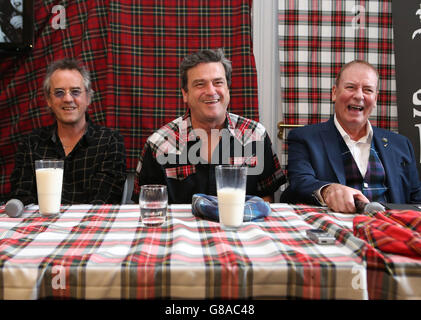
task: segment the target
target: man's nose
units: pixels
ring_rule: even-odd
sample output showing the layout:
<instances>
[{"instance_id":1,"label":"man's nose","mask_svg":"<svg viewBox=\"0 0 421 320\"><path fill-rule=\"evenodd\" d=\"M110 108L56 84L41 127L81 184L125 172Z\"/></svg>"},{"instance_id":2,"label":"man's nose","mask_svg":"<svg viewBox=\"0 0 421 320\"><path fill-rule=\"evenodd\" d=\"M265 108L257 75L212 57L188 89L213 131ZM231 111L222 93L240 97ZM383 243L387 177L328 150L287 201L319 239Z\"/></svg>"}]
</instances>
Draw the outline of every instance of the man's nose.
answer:
<instances>
[{"instance_id":1,"label":"man's nose","mask_svg":"<svg viewBox=\"0 0 421 320\"><path fill-rule=\"evenodd\" d=\"M354 93L354 98L360 101L362 101L364 98L364 96L362 88L357 88Z\"/></svg>"},{"instance_id":2,"label":"man's nose","mask_svg":"<svg viewBox=\"0 0 421 320\"><path fill-rule=\"evenodd\" d=\"M73 98L74 99L69 90L66 90L64 95L63 97L63 101L68 102L73 102Z\"/></svg>"},{"instance_id":3,"label":"man's nose","mask_svg":"<svg viewBox=\"0 0 421 320\"><path fill-rule=\"evenodd\" d=\"M216 87L212 84L214 83L210 82L206 85L205 89L206 87L206 92L208 95L212 95L216 93Z\"/></svg>"}]
</instances>

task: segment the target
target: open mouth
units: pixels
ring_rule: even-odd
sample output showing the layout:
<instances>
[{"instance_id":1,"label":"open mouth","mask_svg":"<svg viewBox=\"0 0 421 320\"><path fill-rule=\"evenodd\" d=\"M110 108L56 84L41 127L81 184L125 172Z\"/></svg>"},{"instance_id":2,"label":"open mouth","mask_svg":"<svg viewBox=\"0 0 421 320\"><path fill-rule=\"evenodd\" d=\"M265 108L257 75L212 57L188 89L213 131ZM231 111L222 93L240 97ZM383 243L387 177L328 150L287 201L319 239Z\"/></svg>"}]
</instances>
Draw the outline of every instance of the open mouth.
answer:
<instances>
[{"instance_id":1,"label":"open mouth","mask_svg":"<svg viewBox=\"0 0 421 320\"><path fill-rule=\"evenodd\" d=\"M65 111L72 111L76 109L76 107L63 107L62 109Z\"/></svg>"},{"instance_id":2,"label":"open mouth","mask_svg":"<svg viewBox=\"0 0 421 320\"><path fill-rule=\"evenodd\" d=\"M218 99L214 99L206 100L202 101L206 104L214 104L219 102L220 101L219 97Z\"/></svg>"},{"instance_id":3,"label":"open mouth","mask_svg":"<svg viewBox=\"0 0 421 320\"><path fill-rule=\"evenodd\" d=\"M348 110L350 110L363 111L364 109L365 108L361 106L349 105L348 106Z\"/></svg>"}]
</instances>

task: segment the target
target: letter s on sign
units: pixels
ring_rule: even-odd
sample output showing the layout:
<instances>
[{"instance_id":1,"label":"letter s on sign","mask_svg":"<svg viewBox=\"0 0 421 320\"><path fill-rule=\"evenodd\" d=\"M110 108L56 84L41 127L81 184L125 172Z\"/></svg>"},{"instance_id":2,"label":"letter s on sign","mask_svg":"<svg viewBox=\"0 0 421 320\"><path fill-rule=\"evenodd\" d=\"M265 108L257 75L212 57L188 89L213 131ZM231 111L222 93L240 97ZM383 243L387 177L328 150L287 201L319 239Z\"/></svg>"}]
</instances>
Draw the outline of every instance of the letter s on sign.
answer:
<instances>
[{"instance_id":1,"label":"letter s on sign","mask_svg":"<svg viewBox=\"0 0 421 320\"><path fill-rule=\"evenodd\" d=\"M421 105L421 99L417 97L419 96L417 95L421 95L421 89L417 90L413 95L413 104L419 106Z\"/></svg>"}]
</instances>

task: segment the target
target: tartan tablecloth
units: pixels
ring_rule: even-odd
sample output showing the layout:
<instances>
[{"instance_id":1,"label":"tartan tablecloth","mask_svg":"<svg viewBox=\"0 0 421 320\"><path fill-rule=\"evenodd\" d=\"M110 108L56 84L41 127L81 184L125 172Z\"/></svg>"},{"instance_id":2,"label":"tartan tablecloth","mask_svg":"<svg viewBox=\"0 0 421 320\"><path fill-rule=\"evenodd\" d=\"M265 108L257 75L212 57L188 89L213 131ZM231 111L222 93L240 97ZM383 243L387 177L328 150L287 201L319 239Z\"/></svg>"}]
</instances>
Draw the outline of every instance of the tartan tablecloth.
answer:
<instances>
[{"instance_id":1,"label":"tartan tablecloth","mask_svg":"<svg viewBox=\"0 0 421 320\"><path fill-rule=\"evenodd\" d=\"M363 240L353 235L353 221L356 215L352 214L343 214L335 213L315 207L303 206L293 208L299 213L303 220L317 228L326 230L342 243L363 259L366 270L367 284L357 283L368 290L369 299L421 299L421 260L393 254L387 254L376 249ZM392 210L396 213L399 210Z\"/></svg>"},{"instance_id":2,"label":"tartan tablecloth","mask_svg":"<svg viewBox=\"0 0 421 320\"><path fill-rule=\"evenodd\" d=\"M196 218L191 214L191 205L173 205L169 207L168 220L161 228L145 228L141 223L138 205L82 205L62 206L62 214L54 218L41 217L36 206L29 207L20 218L10 218L4 214L4 207L0 207L0 299L72 298L83 299L138 299L171 298L194 299L215 298L232 299L241 298L368 299L372 285L378 291L390 291L388 298L420 298L421 263L407 258L393 257L387 263L393 274L383 266L377 265L378 271L373 272L365 254L366 244L352 235L352 216L332 213L317 207L272 204L272 214L262 222L247 222L236 232L220 230L219 223ZM326 229L337 237L335 245L317 245L305 236L306 230L315 227Z\"/></svg>"}]
</instances>

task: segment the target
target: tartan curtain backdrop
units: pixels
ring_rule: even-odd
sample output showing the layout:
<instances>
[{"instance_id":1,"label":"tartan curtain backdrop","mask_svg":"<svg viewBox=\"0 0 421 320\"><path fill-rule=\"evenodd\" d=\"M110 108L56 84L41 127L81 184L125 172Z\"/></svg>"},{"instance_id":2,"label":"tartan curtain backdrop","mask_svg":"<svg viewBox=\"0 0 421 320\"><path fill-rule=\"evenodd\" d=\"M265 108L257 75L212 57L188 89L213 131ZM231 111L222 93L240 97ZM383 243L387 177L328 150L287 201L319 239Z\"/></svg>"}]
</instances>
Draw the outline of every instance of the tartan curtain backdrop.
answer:
<instances>
[{"instance_id":1,"label":"tartan curtain backdrop","mask_svg":"<svg viewBox=\"0 0 421 320\"><path fill-rule=\"evenodd\" d=\"M133 171L137 163L138 156L148 136L156 129L185 112L185 106L182 100L178 70L179 63L185 55L203 48L224 48L226 55L232 62L233 68L230 111L258 121L257 78L252 46L251 15L252 0L160 0L156 1L106 0L46 1L34 0L34 47L27 55L3 57L0 63L0 111L2 115L0 122L0 194L5 195L10 191L9 178L14 165L14 154L20 137L34 128L51 124L54 120L47 107L42 92L42 83L46 67L53 60L64 57L74 57L86 64L92 74L93 88L95 92L89 112L94 122L118 129L125 139L128 170ZM55 15L51 9L56 5L64 5L67 24L65 29L54 29L51 22Z\"/></svg>"},{"instance_id":2,"label":"tartan curtain backdrop","mask_svg":"<svg viewBox=\"0 0 421 320\"><path fill-rule=\"evenodd\" d=\"M285 124L311 124L326 121L333 113L333 104L331 100L331 90L335 78L341 67L345 63L355 59L362 59L368 61L376 67L380 75L380 89L377 106L369 119L373 125L394 131L398 129L396 98L396 92L392 20L392 1L365 1L345 0L337 1L327 0L319 1L297 0L279 0L279 50L281 81L281 95L284 119ZM284 139L280 159L283 169L287 163L287 145ZM285 135L286 138L289 130L286 130Z\"/></svg>"}]
</instances>

